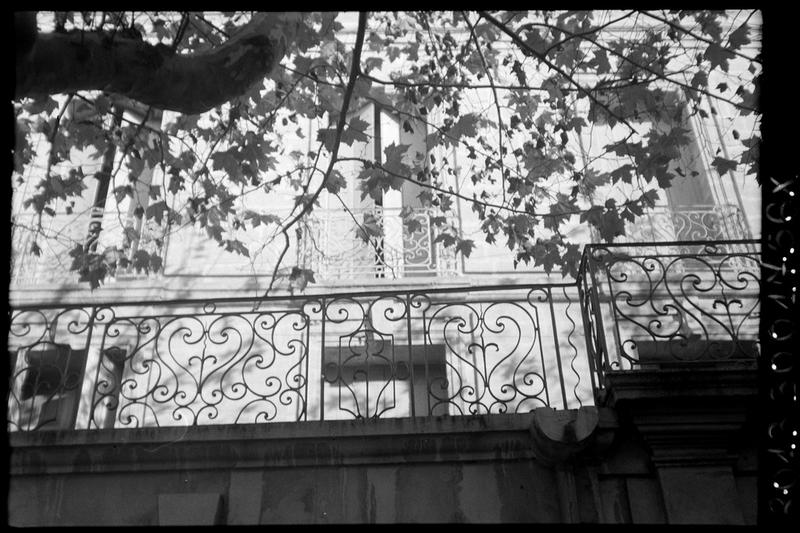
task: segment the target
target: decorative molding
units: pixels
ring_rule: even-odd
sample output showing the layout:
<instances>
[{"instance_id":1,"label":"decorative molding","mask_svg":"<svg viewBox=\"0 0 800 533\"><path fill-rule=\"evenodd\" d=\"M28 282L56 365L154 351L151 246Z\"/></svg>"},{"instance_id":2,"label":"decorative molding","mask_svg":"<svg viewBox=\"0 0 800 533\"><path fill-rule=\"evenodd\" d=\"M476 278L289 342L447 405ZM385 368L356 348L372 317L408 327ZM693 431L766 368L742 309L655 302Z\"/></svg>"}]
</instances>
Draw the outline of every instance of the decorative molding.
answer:
<instances>
[{"instance_id":1,"label":"decorative molding","mask_svg":"<svg viewBox=\"0 0 800 533\"><path fill-rule=\"evenodd\" d=\"M651 451L651 461L655 467L734 465L738 457L737 448L752 405L757 397L758 390L756 369L715 368L684 368L670 369L612 372L606 374L607 405L615 407L631 420Z\"/></svg>"}]
</instances>

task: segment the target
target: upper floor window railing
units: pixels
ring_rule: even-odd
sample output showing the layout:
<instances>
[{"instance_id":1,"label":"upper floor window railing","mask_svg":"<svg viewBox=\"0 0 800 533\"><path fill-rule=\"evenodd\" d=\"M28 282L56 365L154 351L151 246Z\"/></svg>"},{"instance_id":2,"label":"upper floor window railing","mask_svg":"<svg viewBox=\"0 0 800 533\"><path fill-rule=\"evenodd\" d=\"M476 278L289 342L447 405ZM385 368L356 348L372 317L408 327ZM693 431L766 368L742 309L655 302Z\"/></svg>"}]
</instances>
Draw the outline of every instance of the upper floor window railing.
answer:
<instances>
[{"instance_id":1,"label":"upper floor window railing","mask_svg":"<svg viewBox=\"0 0 800 533\"><path fill-rule=\"evenodd\" d=\"M697 241L702 242L748 238L742 219L741 209L732 205L709 205L707 206L675 207L657 207L646 213L632 224L627 224L625 236L619 242L646 242Z\"/></svg>"},{"instance_id":2,"label":"upper floor window railing","mask_svg":"<svg viewBox=\"0 0 800 533\"><path fill-rule=\"evenodd\" d=\"M626 222L624 235L614 240L618 243L658 243L678 241L691 241L704 242L724 240L737 240L750 238L743 222L742 211L735 205L695 205L686 207L656 206L636 219L634 223ZM600 236L593 229L593 242L600 242Z\"/></svg>"},{"instance_id":3,"label":"upper floor window railing","mask_svg":"<svg viewBox=\"0 0 800 533\"><path fill-rule=\"evenodd\" d=\"M461 264L453 249L435 241L434 220L444 217L434 209L418 208L395 208L374 206L348 210L316 209L303 227L298 250L297 264L314 272L317 282L328 283L341 279L372 278L391 280L461 275ZM164 228L151 219L138 218L96 208L80 214L60 213L48 218L48 235L54 233L56 238L49 239L38 257L28 253L35 238L35 214L15 216L11 248L17 251L12 272L12 285L51 283L78 283L78 274L69 268L69 249L77 243L85 241L92 227L100 224L98 251L110 246L116 247L116 270L110 274L118 280L145 279L155 273L134 269L136 254L140 251L158 255L166 250ZM627 225L625 234L617 239L618 243L660 243L678 241L704 242L741 239L746 233L740 209L732 204L683 208L656 207L637 218L636 223ZM458 227L459 222L449 215L445 223Z\"/></svg>"},{"instance_id":4,"label":"upper floor window railing","mask_svg":"<svg viewBox=\"0 0 800 533\"><path fill-rule=\"evenodd\" d=\"M301 255L303 264L314 271L317 280L330 281L357 276L393 279L432 276L456 276L460 271L454 250L434 241L433 217L443 217L432 209L420 208L401 208L371 207L347 211L341 210L325 210L315 211L306 228Z\"/></svg>"}]
</instances>

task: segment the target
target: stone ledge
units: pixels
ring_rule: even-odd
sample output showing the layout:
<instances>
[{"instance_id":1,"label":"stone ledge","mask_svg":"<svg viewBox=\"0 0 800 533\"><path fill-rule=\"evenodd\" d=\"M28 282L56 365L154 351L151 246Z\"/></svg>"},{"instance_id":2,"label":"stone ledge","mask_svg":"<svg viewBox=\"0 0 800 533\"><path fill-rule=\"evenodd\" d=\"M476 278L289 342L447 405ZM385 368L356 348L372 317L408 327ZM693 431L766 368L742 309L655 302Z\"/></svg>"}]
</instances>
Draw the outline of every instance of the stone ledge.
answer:
<instances>
[{"instance_id":1,"label":"stone ledge","mask_svg":"<svg viewBox=\"0 0 800 533\"><path fill-rule=\"evenodd\" d=\"M505 457L511 458L532 457L528 431L534 415L529 414L479 416L304 422L133 429L14 433L10 437L11 452L10 473L14 475L89 472L231 468L250 468L389 463L443 460L478 460Z\"/></svg>"},{"instance_id":2,"label":"stone ledge","mask_svg":"<svg viewBox=\"0 0 800 533\"><path fill-rule=\"evenodd\" d=\"M740 441L758 393L757 370L752 368L699 368L683 367L676 368L607 373L605 381L607 394L605 404L619 410L621 416L631 421L649 449L650 460L657 468L676 467L722 466L734 464L737 459L737 445Z\"/></svg>"},{"instance_id":3,"label":"stone ledge","mask_svg":"<svg viewBox=\"0 0 800 533\"><path fill-rule=\"evenodd\" d=\"M10 443L12 447L24 446L28 447L49 446L142 443L156 445L175 441L192 442L258 440L276 440L351 437L400 436L412 433L438 434L505 430L527 430L534 418L533 413L463 416L449 416L402 418L387 418L368 420L340 420L281 422L254 424L227 424L194 426L152 427L129 429L105 429L25 432L14 432L10 434Z\"/></svg>"},{"instance_id":4,"label":"stone ledge","mask_svg":"<svg viewBox=\"0 0 800 533\"><path fill-rule=\"evenodd\" d=\"M618 403L632 400L687 399L697 400L701 397L725 399L735 397L754 397L758 395L757 368L703 368L682 367L640 370L605 371L605 387L606 395L603 404L609 407L615 407Z\"/></svg>"},{"instance_id":5,"label":"stone ledge","mask_svg":"<svg viewBox=\"0 0 800 533\"><path fill-rule=\"evenodd\" d=\"M609 410L593 408L559 412L543 408L526 414L392 419L365 421L337 421L143 429L14 433L10 435L11 452L10 471L11 475L42 475L73 472L150 471L183 469L250 468L457 461L537 458L545 462L562 461L589 448L598 433L606 436L616 428L616 418Z\"/></svg>"}]
</instances>

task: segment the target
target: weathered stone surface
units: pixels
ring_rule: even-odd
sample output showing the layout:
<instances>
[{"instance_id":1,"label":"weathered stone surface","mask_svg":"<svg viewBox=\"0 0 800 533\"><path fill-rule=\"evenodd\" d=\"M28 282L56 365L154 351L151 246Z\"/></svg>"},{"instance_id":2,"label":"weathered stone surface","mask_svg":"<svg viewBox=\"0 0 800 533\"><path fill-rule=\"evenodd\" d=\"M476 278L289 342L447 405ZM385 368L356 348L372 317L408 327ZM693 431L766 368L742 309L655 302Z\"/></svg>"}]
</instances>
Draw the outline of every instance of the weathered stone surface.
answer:
<instances>
[{"instance_id":1,"label":"weathered stone surface","mask_svg":"<svg viewBox=\"0 0 800 533\"><path fill-rule=\"evenodd\" d=\"M669 524L726 524L745 525L734 478L730 468L721 466L685 466L673 467L663 466L657 469L664 500L667 519Z\"/></svg>"},{"instance_id":2,"label":"weathered stone surface","mask_svg":"<svg viewBox=\"0 0 800 533\"><path fill-rule=\"evenodd\" d=\"M534 420L530 430L538 460L549 464L558 464L594 445L598 452L609 445L617 428L616 414L610 409L588 406L575 410L557 410L545 407L534 410Z\"/></svg>"},{"instance_id":3,"label":"weathered stone surface","mask_svg":"<svg viewBox=\"0 0 800 533\"><path fill-rule=\"evenodd\" d=\"M230 474L229 499L227 517L227 523L233 525L241 525L254 524L259 522L261 503L263 496L263 472L254 470L232 470Z\"/></svg>"},{"instance_id":4,"label":"weathered stone surface","mask_svg":"<svg viewBox=\"0 0 800 533\"><path fill-rule=\"evenodd\" d=\"M176 494L158 494L158 525L163 526L210 525L221 524L223 512L222 498L221 494L211 493L180 493Z\"/></svg>"},{"instance_id":5,"label":"weathered stone surface","mask_svg":"<svg viewBox=\"0 0 800 533\"><path fill-rule=\"evenodd\" d=\"M697 396L670 396L647 388L659 386L654 379L641 384L627 377L616 408L590 407L569 411L537 410L529 414L358 421L338 421L109 431L12 433L9 521L14 525L149 525L186 520L240 524L291 523L496 522L670 523L753 523L755 460L718 437L734 435L742 419L740 402ZM209 493L222 503L203 504L204 512L188 517L170 509L196 506ZM687 493L681 487L688 483L694 488ZM729 512L732 505L741 507L739 513ZM632 393L644 389L643 399ZM186 507L177 501L188 497Z\"/></svg>"},{"instance_id":6,"label":"weathered stone surface","mask_svg":"<svg viewBox=\"0 0 800 533\"><path fill-rule=\"evenodd\" d=\"M740 461L742 451L752 444L746 433L747 424L757 397L756 370L751 368L698 368L686 366L682 368L607 373L606 377L607 405L613 405L633 426L645 445L658 482L664 505L664 521L671 524L745 524L745 514L753 517L756 503L751 492L739 491L734 469ZM655 508L652 503L634 504L640 496L631 494L631 512L633 520L660 521L652 512Z\"/></svg>"},{"instance_id":7,"label":"weathered stone surface","mask_svg":"<svg viewBox=\"0 0 800 533\"><path fill-rule=\"evenodd\" d=\"M561 511L552 470L535 459L530 434L533 414L439 419L416 419L224 427L203 427L132 431L65 432L57 436L31 433L12 435L12 479L9 503L11 522L16 525L143 525L218 520L220 513L187 516L173 510L184 497L188 509L194 505L191 495L221 494L226 524L287 523L488 522L558 522Z\"/></svg>"}]
</instances>

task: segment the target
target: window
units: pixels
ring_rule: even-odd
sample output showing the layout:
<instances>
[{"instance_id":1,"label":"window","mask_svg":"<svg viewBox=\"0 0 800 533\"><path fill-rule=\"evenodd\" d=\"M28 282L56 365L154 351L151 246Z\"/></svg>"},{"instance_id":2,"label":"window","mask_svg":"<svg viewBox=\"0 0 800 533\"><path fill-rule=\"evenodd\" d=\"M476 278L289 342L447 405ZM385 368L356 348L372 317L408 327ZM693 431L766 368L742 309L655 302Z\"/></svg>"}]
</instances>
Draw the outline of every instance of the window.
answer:
<instances>
[{"instance_id":1,"label":"window","mask_svg":"<svg viewBox=\"0 0 800 533\"><path fill-rule=\"evenodd\" d=\"M75 350L64 344L41 343L29 348L21 349L17 354L13 376L12 390L9 396L9 422L11 430L47 430L70 429L74 427L83 380L86 358L86 350Z\"/></svg>"},{"instance_id":2,"label":"window","mask_svg":"<svg viewBox=\"0 0 800 533\"><path fill-rule=\"evenodd\" d=\"M675 177L668 188L661 192L654 208L648 211L633 224L626 223L626 235L617 241L635 241L714 240L726 237L722 210L718 203L706 170L695 129L703 125L692 120L687 115L684 103L674 94L666 94L662 106L669 111L661 113L658 122L640 105L641 113L637 120L627 119L641 135L645 135L653 129L665 135L679 127L689 136L689 143L681 148L679 159L670 163L670 171ZM610 172L626 164L635 165L631 157L611 153L603 154L604 148L615 140L624 138L628 132L627 126L620 124L610 125L599 120L585 127L579 139L585 164L598 173ZM612 186L600 187L595 191L594 205L602 205L608 197L614 197L618 203L639 197L638 189L643 185L655 185L640 183L635 173L631 184L620 180ZM613 95L607 99L613 105ZM595 235L592 240L599 241L599 236Z\"/></svg>"},{"instance_id":3,"label":"window","mask_svg":"<svg viewBox=\"0 0 800 533\"><path fill-rule=\"evenodd\" d=\"M137 253L142 252L160 255L163 245L162 239L163 229L153 218L147 218L146 213L151 201L151 188L157 187L154 169L147 161L141 161L141 170L134 180L126 179L109 184L107 195L97 196L98 208L101 202L105 207L98 212L102 218L102 232L98 238L99 252L110 246L118 248L116 279L145 276L147 272L137 271L133 266L143 261L137 259ZM125 108L124 115L132 123L140 123L145 117L146 110L135 102L131 102ZM151 111L146 125L152 130L160 130L161 118L161 111ZM156 140L157 134L150 132L146 141L151 147Z\"/></svg>"},{"instance_id":4,"label":"window","mask_svg":"<svg viewBox=\"0 0 800 533\"><path fill-rule=\"evenodd\" d=\"M348 278L355 275L383 278L438 275L443 269L443 250L433 243L430 210L423 208L418 196L423 188L406 180L399 190L386 190L377 198L367 195L363 197L357 177L361 170L361 162L346 162L337 166L347 181L346 187L337 194L325 194L321 199L321 209L317 210L311 236L316 246L307 243L308 262L320 278L335 279ZM349 115L350 122L358 119L368 124L366 131L367 141L340 146L340 156L379 162L385 162L387 146L411 145L419 158L427 157L425 124L393 113L373 104L367 104ZM414 231L410 233L405 222L410 218L416 222ZM372 239L365 243L364 233Z\"/></svg>"},{"instance_id":5,"label":"window","mask_svg":"<svg viewBox=\"0 0 800 533\"><path fill-rule=\"evenodd\" d=\"M440 399L448 397L444 345L414 345L410 347L405 343L396 345L389 337L374 330L366 329L341 338L338 345L325 347L322 375L325 383L324 395L325 419L387 417L409 417L413 411L416 416L448 414L448 404Z\"/></svg>"}]
</instances>

